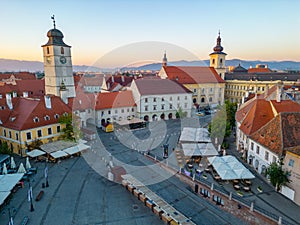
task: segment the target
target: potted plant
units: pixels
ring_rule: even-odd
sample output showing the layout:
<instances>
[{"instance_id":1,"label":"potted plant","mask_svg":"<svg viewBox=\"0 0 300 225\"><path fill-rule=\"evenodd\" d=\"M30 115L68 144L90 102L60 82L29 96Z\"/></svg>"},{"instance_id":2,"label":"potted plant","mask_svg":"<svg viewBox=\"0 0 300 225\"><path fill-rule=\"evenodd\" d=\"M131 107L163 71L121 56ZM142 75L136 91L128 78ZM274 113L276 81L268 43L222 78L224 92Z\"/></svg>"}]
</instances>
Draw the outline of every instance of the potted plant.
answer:
<instances>
[{"instance_id":1,"label":"potted plant","mask_svg":"<svg viewBox=\"0 0 300 225\"><path fill-rule=\"evenodd\" d=\"M203 173L202 176L204 179L207 179L207 175Z\"/></svg>"},{"instance_id":2,"label":"potted plant","mask_svg":"<svg viewBox=\"0 0 300 225\"><path fill-rule=\"evenodd\" d=\"M262 187L260 186L258 186L257 189L259 192L262 192Z\"/></svg>"},{"instance_id":3,"label":"potted plant","mask_svg":"<svg viewBox=\"0 0 300 225\"><path fill-rule=\"evenodd\" d=\"M243 193L241 191L237 191L237 195L240 195L238 196L243 197Z\"/></svg>"}]
</instances>

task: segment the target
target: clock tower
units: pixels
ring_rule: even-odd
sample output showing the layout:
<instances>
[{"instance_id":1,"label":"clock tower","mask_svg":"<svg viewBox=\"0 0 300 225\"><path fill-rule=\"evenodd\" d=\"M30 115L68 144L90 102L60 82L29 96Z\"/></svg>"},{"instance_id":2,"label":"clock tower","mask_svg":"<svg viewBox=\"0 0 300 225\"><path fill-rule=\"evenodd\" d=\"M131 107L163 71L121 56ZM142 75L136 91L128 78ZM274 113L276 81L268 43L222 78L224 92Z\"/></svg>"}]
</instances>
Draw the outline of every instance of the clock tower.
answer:
<instances>
[{"instance_id":1,"label":"clock tower","mask_svg":"<svg viewBox=\"0 0 300 225\"><path fill-rule=\"evenodd\" d=\"M60 96L65 103L67 103L69 98L76 97L74 82L72 65L71 56L70 46L66 45L63 40L63 35L61 31L57 29L55 23L54 16L52 16L54 28L48 31L47 36L49 38L47 43L44 45L42 45L43 51L44 64L45 82L45 95L52 94L50 95Z\"/></svg>"}]
</instances>

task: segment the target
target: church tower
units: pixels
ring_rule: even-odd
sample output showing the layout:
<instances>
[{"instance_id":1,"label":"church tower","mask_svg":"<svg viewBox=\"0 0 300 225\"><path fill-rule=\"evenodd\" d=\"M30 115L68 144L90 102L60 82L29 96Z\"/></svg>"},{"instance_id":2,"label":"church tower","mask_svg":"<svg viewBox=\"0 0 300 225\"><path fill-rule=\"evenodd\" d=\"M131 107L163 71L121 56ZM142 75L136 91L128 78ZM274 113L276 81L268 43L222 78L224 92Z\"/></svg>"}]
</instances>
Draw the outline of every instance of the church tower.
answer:
<instances>
[{"instance_id":1,"label":"church tower","mask_svg":"<svg viewBox=\"0 0 300 225\"><path fill-rule=\"evenodd\" d=\"M213 49L214 52L209 55L210 57L210 67L214 67L217 72L222 78L223 80L225 77L226 68L225 65L225 58L227 54L223 52L223 47L221 46L221 42L220 31L217 40L217 44Z\"/></svg>"},{"instance_id":2,"label":"church tower","mask_svg":"<svg viewBox=\"0 0 300 225\"><path fill-rule=\"evenodd\" d=\"M54 16L50 17L53 21L54 28L48 31L47 36L49 38L47 43L44 45L42 45L43 51L44 64L45 82L45 95L52 94L50 95L60 96L65 103L67 103L69 98L76 97L74 82L72 65L71 56L70 46L66 45L63 41L63 35L61 31L57 29L55 23Z\"/></svg>"},{"instance_id":3,"label":"church tower","mask_svg":"<svg viewBox=\"0 0 300 225\"><path fill-rule=\"evenodd\" d=\"M165 67L167 66L167 61L166 52L165 50L164 56L162 60L162 66Z\"/></svg>"}]
</instances>

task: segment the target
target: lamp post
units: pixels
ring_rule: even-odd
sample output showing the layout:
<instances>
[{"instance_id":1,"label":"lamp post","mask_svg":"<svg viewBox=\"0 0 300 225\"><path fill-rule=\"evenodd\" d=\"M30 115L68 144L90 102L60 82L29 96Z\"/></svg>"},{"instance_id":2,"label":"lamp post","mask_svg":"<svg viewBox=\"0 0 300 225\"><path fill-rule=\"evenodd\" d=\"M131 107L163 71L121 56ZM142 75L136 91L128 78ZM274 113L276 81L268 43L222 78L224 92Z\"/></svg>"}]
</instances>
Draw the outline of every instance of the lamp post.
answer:
<instances>
[{"instance_id":1,"label":"lamp post","mask_svg":"<svg viewBox=\"0 0 300 225\"><path fill-rule=\"evenodd\" d=\"M9 219L8 224L9 225L13 225L14 223L13 218L16 213L16 209L13 207L9 207L7 208L8 216L9 218L7 219ZM4 210L2 214L5 215L5 211Z\"/></svg>"},{"instance_id":2,"label":"lamp post","mask_svg":"<svg viewBox=\"0 0 300 225\"><path fill-rule=\"evenodd\" d=\"M30 203L30 211L33 212L34 210L32 199L33 199L33 194L32 187L29 179L29 185L28 196L28 200Z\"/></svg>"},{"instance_id":3,"label":"lamp post","mask_svg":"<svg viewBox=\"0 0 300 225\"><path fill-rule=\"evenodd\" d=\"M48 178L48 171L47 160L45 163L45 170L44 171L45 175L44 173L46 182L46 187L49 187Z\"/></svg>"}]
</instances>

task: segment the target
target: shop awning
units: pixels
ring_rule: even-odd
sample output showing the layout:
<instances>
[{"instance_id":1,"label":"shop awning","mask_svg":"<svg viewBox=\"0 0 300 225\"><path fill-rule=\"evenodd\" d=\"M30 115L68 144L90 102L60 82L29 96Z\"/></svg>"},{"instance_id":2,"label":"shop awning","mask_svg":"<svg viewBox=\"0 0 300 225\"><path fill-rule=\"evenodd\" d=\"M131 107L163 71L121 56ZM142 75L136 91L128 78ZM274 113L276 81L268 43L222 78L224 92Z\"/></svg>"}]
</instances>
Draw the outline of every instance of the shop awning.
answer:
<instances>
[{"instance_id":1,"label":"shop awning","mask_svg":"<svg viewBox=\"0 0 300 225\"><path fill-rule=\"evenodd\" d=\"M31 151L26 153L27 155L33 158L36 157L46 154L45 152L38 149L35 149Z\"/></svg>"},{"instance_id":2,"label":"shop awning","mask_svg":"<svg viewBox=\"0 0 300 225\"><path fill-rule=\"evenodd\" d=\"M68 154L63 151L60 150L52 153L49 154L52 156L52 157L56 159L59 158L66 156L68 156Z\"/></svg>"}]
</instances>

